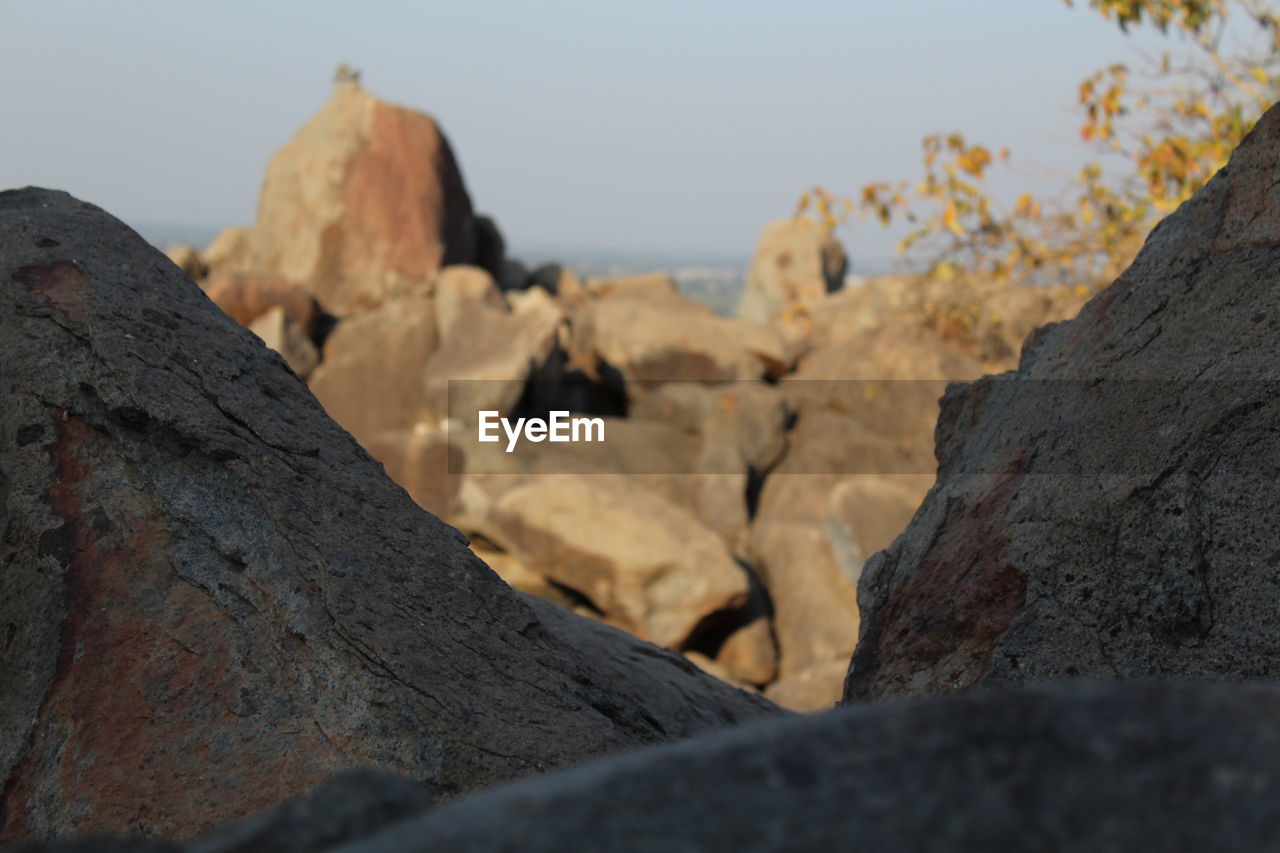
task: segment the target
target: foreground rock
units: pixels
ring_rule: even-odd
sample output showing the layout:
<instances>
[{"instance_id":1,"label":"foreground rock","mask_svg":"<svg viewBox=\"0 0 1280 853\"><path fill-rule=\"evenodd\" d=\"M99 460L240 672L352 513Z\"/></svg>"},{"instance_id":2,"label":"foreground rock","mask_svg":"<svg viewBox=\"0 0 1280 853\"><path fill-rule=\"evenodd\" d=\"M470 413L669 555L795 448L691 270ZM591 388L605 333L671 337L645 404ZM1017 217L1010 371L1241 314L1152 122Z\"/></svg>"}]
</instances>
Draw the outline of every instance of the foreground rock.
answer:
<instances>
[{"instance_id":1,"label":"foreground rock","mask_svg":"<svg viewBox=\"0 0 1280 853\"><path fill-rule=\"evenodd\" d=\"M0 777L4 792L0 841L106 831L187 837L306 792L343 769L373 765L396 771L444 798L535 772L772 713L772 705L701 676L685 661L592 623L530 605L470 554L460 534L424 512L330 419L279 357L210 303L193 283L119 221L62 193L31 189L0 193L0 380L7 393L0 415L0 627Z\"/></svg>"},{"instance_id":2,"label":"foreground rock","mask_svg":"<svg viewBox=\"0 0 1280 853\"><path fill-rule=\"evenodd\" d=\"M1216 685L1075 684L856 708L726 732L605 760L578 769L506 786L395 824L340 849L347 853L605 850L613 851L724 850L740 853L819 853L856 847L871 850L1053 850L1092 851L1186 850L1257 851L1280 845L1280 822L1274 806L1280 791L1280 696L1275 688Z\"/></svg>"},{"instance_id":3,"label":"foreground rock","mask_svg":"<svg viewBox=\"0 0 1280 853\"><path fill-rule=\"evenodd\" d=\"M984 379L948 392L938 426L939 483L905 534L864 568L860 591L864 627L848 680L847 698L862 699L1062 675L1260 677L1280 674L1280 613L1274 591L1280 580L1280 532L1272 518L1280 497L1277 381L1280 377L1280 211L1268 193L1277 176L1280 112L1272 109L1208 186L1157 227L1128 271L1085 306L1077 318L1029 338L1017 374Z\"/></svg>"},{"instance_id":4,"label":"foreground rock","mask_svg":"<svg viewBox=\"0 0 1280 853\"><path fill-rule=\"evenodd\" d=\"M415 288L428 286L443 265L474 261L478 247L471 204L449 143L430 116L379 101L352 80L337 81L330 101L272 158L264 180L255 225L242 245L212 251L211 266L227 266L224 256L240 266L281 277L308 289L329 312L343 316L373 307Z\"/></svg>"}]
</instances>

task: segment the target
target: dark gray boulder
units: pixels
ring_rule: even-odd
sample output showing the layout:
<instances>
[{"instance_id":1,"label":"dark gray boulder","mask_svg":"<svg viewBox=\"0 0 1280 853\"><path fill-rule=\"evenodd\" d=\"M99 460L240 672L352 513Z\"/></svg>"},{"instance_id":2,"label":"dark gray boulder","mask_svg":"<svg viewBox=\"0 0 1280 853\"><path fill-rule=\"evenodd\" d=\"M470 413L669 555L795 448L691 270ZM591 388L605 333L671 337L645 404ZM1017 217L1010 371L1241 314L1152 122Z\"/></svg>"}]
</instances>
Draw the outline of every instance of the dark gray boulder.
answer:
<instances>
[{"instance_id":1,"label":"dark gray boulder","mask_svg":"<svg viewBox=\"0 0 1280 853\"><path fill-rule=\"evenodd\" d=\"M105 832L183 838L279 805L347 769L375 766L401 774L441 799L632 747L664 741L778 712L769 703L706 678L657 648L629 659L638 673L598 664L618 638L556 614L553 627L467 550L461 534L418 508L347 433L332 422L283 360L214 306L177 268L116 219L63 193L31 189L0 193L0 652L0 842Z\"/></svg>"},{"instance_id":2,"label":"dark gray boulder","mask_svg":"<svg viewBox=\"0 0 1280 853\"><path fill-rule=\"evenodd\" d=\"M1272 108L1209 184L1154 230L1132 267L1070 320L1031 335L1016 372L949 389L937 427L938 482L903 535L866 565L860 581L861 632L844 693L848 701L1063 676L1184 676L1237 679L1280 675L1280 527L1273 518L1280 499L1280 231L1279 110Z\"/></svg>"},{"instance_id":3,"label":"dark gray boulder","mask_svg":"<svg viewBox=\"0 0 1280 853\"><path fill-rule=\"evenodd\" d=\"M340 849L342 853L480 853L582 850L640 853L703 851L826 853L833 850L1002 851L1266 850L1280 843L1280 691L1271 686L1076 683L993 691L841 709L827 714L753 725L606 760L565 772L505 786L427 813Z\"/></svg>"}]
</instances>

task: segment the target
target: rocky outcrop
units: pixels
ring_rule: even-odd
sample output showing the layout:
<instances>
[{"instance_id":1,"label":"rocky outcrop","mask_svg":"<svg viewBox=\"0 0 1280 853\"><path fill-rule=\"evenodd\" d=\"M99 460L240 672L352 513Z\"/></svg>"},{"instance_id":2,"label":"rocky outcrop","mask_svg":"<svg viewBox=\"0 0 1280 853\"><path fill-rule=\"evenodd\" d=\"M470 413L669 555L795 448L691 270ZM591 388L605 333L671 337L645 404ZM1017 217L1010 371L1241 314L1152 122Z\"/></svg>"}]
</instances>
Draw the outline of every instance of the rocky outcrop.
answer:
<instances>
[{"instance_id":1,"label":"rocky outcrop","mask_svg":"<svg viewBox=\"0 0 1280 853\"><path fill-rule=\"evenodd\" d=\"M352 81L338 81L329 100L270 161L263 184L256 221L252 230L250 259L241 263L305 287L331 313L344 316L374 307L416 288L427 288L443 265L475 261L478 246L472 207L450 145L432 117L381 102Z\"/></svg>"},{"instance_id":2,"label":"rocky outcrop","mask_svg":"<svg viewBox=\"0 0 1280 853\"><path fill-rule=\"evenodd\" d=\"M763 232L748 274L739 313L744 319L759 323L769 322L786 311L800 307L811 307L832 292L842 287L847 265L844 249L831 232L807 219L798 218L771 223Z\"/></svg>"},{"instance_id":3,"label":"rocky outcrop","mask_svg":"<svg viewBox=\"0 0 1280 853\"><path fill-rule=\"evenodd\" d=\"M342 770L371 765L393 770L444 798L535 772L772 713L769 704L710 680L668 653L518 596L473 556L459 533L421 510L320 407L278 356L210 304L195 285L129 229L98 209L60 193L27 189L0 194L0 381L6 389L0 444L0 719L1 840L105 831L187 837L301 794Z\"/></svg>"},{"instance_id":4,"label":"rocky outcrop","mask_svg":"<svg viewBox=\"0 0 1280 853\"><path fill-rule=\"evenodd\" d=\"M1272 461L1280 456L1274 425L1280 414L1275 394L1280 340L1280 218L1268 190L1275 182L1280 112L1272 109L1213 180L1154 230L1131 267L1074 318L1030 337L1017 372L953 388L945 397L937 430L939 482L905 534L864 568L861 581L862 635L849 675L847 698L862 699L1074 675L1246 678L1276 675L1280 652L1276 597L1280 532L1270 519L1280 495Z\"/></svg>"},{"instance_id":5,"label":"rocky outcrop","mask_svg":"<svg viewBox=\"0 0 1280 853\"><path fill-rule=\"evenodd\" d=\"M856 846L872 850L1078 850L1082 851L1187 850L1257 851L1280 845L1280 825L1273 807L1280 791L1280 696L1274 687L1079 683L860 707L730 731L618 757L566 772L510 785L410 818L342 848L345 853L377 853L596 850L620 851L723 850L741 853L822 853Z\"/></svg>"}]
</instances>

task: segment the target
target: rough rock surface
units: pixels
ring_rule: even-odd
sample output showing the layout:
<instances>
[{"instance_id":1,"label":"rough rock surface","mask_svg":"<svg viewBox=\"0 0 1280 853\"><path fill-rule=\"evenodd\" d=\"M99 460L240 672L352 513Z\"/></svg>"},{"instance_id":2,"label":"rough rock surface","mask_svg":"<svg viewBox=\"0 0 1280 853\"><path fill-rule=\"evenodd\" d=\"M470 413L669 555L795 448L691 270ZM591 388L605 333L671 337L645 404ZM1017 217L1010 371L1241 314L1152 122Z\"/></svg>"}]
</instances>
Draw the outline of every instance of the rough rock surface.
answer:
<instances>
[{"instance_id":1,"label":"rough rock surface","mask_svg":"<svg viewBox=\"0 0 1280 853\"><path fill-rule=\"evenodd\" d=\"M0 433L0 765L0 841L104 831L185 837L279 804L345 769L373 765L396 771L442 798L637 745L662 741L774 712L773 705L702 677L681 659L570 616L532 607L479 562L456 531L421 510L323 410L277 355L209 303L194 284L121 222L67 194L32 189L0 193Z\"/></svg>"},{"instance_id":2,"label":"rough rock surface","mask_svg":"<svg viewBox=\"0 0 1280 853\"><path fill-rule=\"evenodd\" d=\"M433 804L432 797L424 788L392 773L365 769L347 772L325 783L317 789L274 810L220 830L192 845L202 853L310 853L327 850L374 834L383 828L429 810Z\"/></svg>"},{"instance_id":3,"label":"rough rock surface","mask_svg":"<svg viewBox=\"0 0 1280 853\"><path fill-rule=\"evenodd\" d=\"M842 287L847 265L844 249L830 232L806 219L791 219L772 223L763 232L747 277L739 313L744 319L759 323L766 323L789 309L799 306L809 307L820 301L828 294Z\"/></svg>"},{"instance_id":4,"label":"rough rock surface","mask_svg":"<svg viewBox=\"0 0 1280 853\"><path fill-rule=\"evenodd\" d=\"M862 636L850 670L846 698L861 699L1063 675L1257 677L1280 674L1280 529L1273 520L1280 494L1277 384L1280 366L1280 207L1276 203L1280 112L1272 108L1210 183L1155 229L1130 268L1082 309L1079 316L1030 337L1016 373L956 387L946 396L937 429L939 482L905 534L865 567L861 580Z\"/></svg>"},{"instance_id":5,"label":"rough rock surface","mask_svg":"<svg viewBox=\"0 0 1280 853\"><path fill-rule=\"evenodd\" d=\"M429 286L439 269L447 264L472 262L477 248L472 207L449 144L432 118L421 113L383 103L352 82L338 82L328 103L269 161L252 233L254 267L306 287L329 312L342 316L371 308L412 288Z\"/></svg>"},{"instance_id":6,"label":"rough rock surface","mask_svg":"<svg viewBox=\"0 0 1280 853\"><path fill-rule=\"evenodd\" d=\"M847 849L952 851L1031 850L1093 851L1182 850L1257 851L1280 845L1280 697L1275 688L1214 685L1100 684L1076 683L860 707L724 732L666 747L645 750L561 773L496 789L395 825L364 841L343 848L343 853L547 851L582 849L617 851L722 850L743 853L819 853Z\"/></svg>"}]
</instances>

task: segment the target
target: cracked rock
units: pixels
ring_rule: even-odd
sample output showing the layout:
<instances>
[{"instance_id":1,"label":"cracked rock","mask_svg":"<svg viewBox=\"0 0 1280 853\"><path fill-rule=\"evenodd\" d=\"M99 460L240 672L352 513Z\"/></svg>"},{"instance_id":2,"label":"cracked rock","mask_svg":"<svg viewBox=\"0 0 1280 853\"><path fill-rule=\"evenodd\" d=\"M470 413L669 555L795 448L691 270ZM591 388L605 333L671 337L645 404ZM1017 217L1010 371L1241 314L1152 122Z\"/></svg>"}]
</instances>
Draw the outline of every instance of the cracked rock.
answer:
<instances>
[{"instance_id":1,"label":"cracked rock","mask_svg":"<svg viewBox=\"0 0 1280 853\"><path fill-rule=\"evenodd\" d=\"M1082 308L1079 316L1029 337L1018 371L949 388L937 427L938 482L905 533L864 567L860 585L861 634L846 686L846 700L861 700L1047 677L1096 676L1188 676L1234 679L1273 677L1280 672L1280 533L1273 520L1280 493L1280 274L1280 194L1276 190L1280 111L1271 109L1209 184L1154 230L1129 270Z\"/></svg>"},{"instance_id":2,"label":"cracked rock","mask_svg":"<svg viewBox=\"0 0 1280 853\"><path fill-rule=\"evenodd\" d=\"M30 189L0 193L0 618L0 843L103 833L185 838L281 804L347 769L379 766L420 785L439 801L503 781L777 712L773 705L703 676L678 657L563 614L533 608L470 553L462 534L420 509L323 410L282 359L213 305L177 268L109 214L62 193Z\"/></svg>"}]
</instances>

